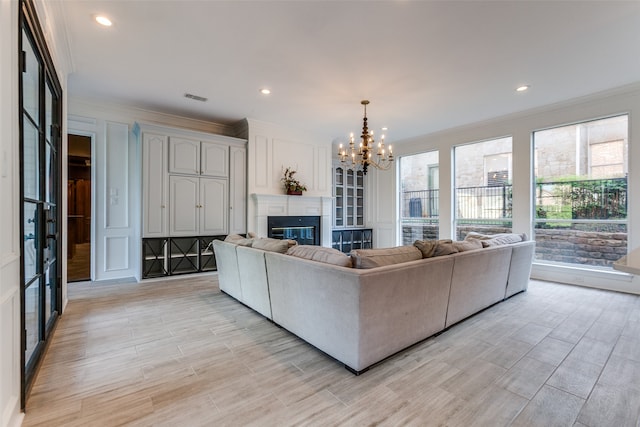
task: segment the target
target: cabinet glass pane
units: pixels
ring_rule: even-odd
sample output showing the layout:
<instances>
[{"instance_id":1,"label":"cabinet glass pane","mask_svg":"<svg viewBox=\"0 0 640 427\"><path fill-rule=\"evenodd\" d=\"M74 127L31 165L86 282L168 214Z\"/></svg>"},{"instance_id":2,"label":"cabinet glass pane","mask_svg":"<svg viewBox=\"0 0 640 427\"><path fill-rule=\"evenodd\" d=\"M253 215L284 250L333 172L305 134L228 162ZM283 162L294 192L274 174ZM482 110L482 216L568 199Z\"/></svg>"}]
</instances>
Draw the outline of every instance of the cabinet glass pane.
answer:
<instances>
[{"instance_id":1,"label":"cabinet glass pane","mask_svg":"<svg viewBox=\"0 0 640 427\"><path fill-rule=\"evenodd\" d=\"M171 274L189 273L198 271L199 239L197 238L172 238L170 245L170 255L169 266Z\"/></svg>"},{"instance_id":2,"label":"cabinet glass pane","mask_svg":"<svg viewBox=\"0 0 640 427\"><path fill-rule=\"evenodd\" d=\"M168 240L163 238L158 239L143 239L143 271L142 276L145 278L165 276L168 275L166 258L167 254L167 244Z\"/></svg>"},{"instance_id":3,"label":"cabinet glass pane","mask_svg":"<svg viewBox=\"0 0 640 427\"><path fill-rule=\"evenodd\" d=\"M213 250L213 241L217 239L223 241L225 236L215 236L213 237L204 237L200 238L200 271L209 271L216 270L217 268L214 251Z\"/></svg>"}]
</instances>

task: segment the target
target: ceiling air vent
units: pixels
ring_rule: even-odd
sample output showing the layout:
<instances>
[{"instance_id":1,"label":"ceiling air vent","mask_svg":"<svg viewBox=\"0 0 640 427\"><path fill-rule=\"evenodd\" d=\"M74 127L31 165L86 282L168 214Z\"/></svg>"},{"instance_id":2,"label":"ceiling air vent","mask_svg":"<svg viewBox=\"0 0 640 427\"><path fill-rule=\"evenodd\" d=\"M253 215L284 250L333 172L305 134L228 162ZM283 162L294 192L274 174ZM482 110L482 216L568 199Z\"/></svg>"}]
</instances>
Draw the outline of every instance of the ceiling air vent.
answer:
<instances>
[{"instance_id":1,"label":"ceiling air vent","mask_svg":"<svg viewBox=\"0 0 640 427\"><path fill-rule=\"evenodd\" d=\"M185 93L185 97L196 101L205 102L209 99L207 98L196 95L188 93Z\"/></svg>"}]
</instances>

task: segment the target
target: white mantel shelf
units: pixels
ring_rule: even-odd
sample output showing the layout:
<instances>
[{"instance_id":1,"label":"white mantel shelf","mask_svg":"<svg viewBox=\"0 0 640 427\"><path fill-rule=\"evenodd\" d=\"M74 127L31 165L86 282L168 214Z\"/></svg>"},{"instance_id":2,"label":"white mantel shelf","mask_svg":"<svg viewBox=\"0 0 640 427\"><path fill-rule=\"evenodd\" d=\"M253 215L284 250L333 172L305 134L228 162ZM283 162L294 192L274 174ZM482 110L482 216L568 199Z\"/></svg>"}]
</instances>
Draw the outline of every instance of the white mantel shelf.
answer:
<instances>
[{"instance_id":1,"label":"white mantel shelf","mask_svg":"<svg viewBox=\"0 0 640 427\"><path fill-rule=\"evenodd\" d=\"M255 206L255 223L257 227L256 233L260 236L265 236L268 234L267 221L268 216L321 216L321 242L322 246L331 246L332 216L332 208L333 198L325 196L296 196L280 194L262 194L252 193L251 198Z\"/></svg>"}]
</instances>

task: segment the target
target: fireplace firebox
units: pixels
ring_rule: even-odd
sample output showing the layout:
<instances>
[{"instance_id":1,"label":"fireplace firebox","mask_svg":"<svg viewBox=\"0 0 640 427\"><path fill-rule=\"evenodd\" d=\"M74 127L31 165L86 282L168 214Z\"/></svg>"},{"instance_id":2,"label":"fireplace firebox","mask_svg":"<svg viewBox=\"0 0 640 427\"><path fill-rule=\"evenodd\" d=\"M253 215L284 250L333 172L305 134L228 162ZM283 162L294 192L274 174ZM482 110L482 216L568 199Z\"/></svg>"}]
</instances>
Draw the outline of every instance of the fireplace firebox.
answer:
<instances>
[{"instance_id":1,"label":"fireplace firebox","mask_svg":"<svg viewBox=\"0 0 640 427\"><path fill-rule=\"evenodd\" d=\"M321 240L320 238L321 234L320 230L321 216L267 216L268 237L280 239L287 239L296 240L301 245L321 245Z\"/></svg>"}]
</instances>

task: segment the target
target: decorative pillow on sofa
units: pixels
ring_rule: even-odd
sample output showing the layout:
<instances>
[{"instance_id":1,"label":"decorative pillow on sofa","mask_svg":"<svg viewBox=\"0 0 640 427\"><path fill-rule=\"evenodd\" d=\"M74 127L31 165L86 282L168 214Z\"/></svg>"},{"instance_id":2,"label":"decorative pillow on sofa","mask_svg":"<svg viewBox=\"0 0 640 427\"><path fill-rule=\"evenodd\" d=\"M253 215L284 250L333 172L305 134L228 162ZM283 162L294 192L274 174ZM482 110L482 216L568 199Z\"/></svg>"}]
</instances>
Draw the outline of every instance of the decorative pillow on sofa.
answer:
<instances>
[{"instance_id":1,"label":"decorative pillow on sofa","mask_svg":"<svg viewBox=\"0 0 640 427\"><path fill-rule=\"evenodd\" d=\"M286 253L288 255L329 264L352 268L352 261L351 257L335 249L312 245L297 245L290 248Z\"/></svg>"},{"instance_id":2,"label":"decorative pillow on sofa","mask_svg":"<svg viewBox=\"0 0 640 427\"><path fill-rule=\"evenodd\" d=\"M422 258L427 258L447 255L455 253L459 251L455 246L453 241L449 239L442 240L416 240L413 245L418 249L419 249L422 255Z\"/></svg>"},{"instance_id":3,"label":"decorative pillow on sofa","mask_svg":"<svg viewBox=\"0 0 640 427\"><path fill-rule=\"evenodd\" d=\"M473 232L469 232L465 238L465 242L466 241L476 240L481 241L483 247L490 247L509 244L516 243L527 240L527 236L525 233L521 234L511 233L502 233L491 235L487 235L479 233Z\"/></svg>"},{"instance_id":4,"label":"decorative pillow on sofa","mask_svg":"<svg viewBox=\"0 0 640 427\"><path fill-rule=\"evenodd\" d=\"M364 269L407 262L422 259L422 254L415 246L400 246L398 247L375 249L356 249L351 251L351 258L354 268Z\"/></svg>"},{"instance_id":5,"label":"decorative pillow on sofa","mask_svg":"<svg viewBox=\"0 0 640 427\"><path fill-rule=\"evenodd\" d=\"M252 248L254 248L273 252L286 253L289 248L298 244L295 240L285 240L270 238L258 238L253 240Z\"/></svg>"},{"instance_id":6,"label":"decorative pillow on sofa","mask_svg":"<svg viewBox=\"0 0 640 427\"><path fill-rule=\"evenodd\" d=\"M482 240L472 239L461 241L456 241L452 242L453 246L457 249L458 252L463 252L483 248Z\"/></svg>"},{"instance_id":7,"label":"decorative pillow on sofa","mask_svg":"<svg viewBox=\"0 0 640 427\"><path fill-rule=\"evenodd\" d=\"M226 242L232 243L240 246L244 246L251 247L253 243L253 239L249 238L242 237L241 235L235 234L231 234L227 236L226 236L224 240Z\"/></svg>"}]
</instances>

